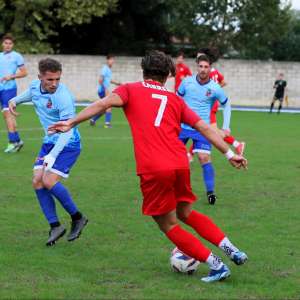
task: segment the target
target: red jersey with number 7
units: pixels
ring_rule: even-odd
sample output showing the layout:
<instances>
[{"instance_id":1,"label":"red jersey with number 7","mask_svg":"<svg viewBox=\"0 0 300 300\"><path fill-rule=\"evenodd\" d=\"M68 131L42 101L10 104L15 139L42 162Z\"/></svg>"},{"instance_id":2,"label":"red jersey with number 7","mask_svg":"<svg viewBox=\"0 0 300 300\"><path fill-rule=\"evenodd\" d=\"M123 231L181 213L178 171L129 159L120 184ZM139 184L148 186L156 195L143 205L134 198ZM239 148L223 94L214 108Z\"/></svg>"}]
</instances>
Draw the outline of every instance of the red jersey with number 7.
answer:
<instances>
[{"instance_id":1,"label":"red jersey with number 7","mask_svg":"<svg viewBox=\"0 0 300 300\"><path fill-rule=\"evenodd\" d=\"M124 104L123 108L132 132L137 170L137 174L153 173L159 171L181 169L190 169L184 144L179 140L178 136L181 130L181 122L193 126L201 119L190 109L180 97L169 91L159 83L155 81L145 80L147 81L125 84L115 89L113 92L119 95Z\"/></svg>"}]
</instances>

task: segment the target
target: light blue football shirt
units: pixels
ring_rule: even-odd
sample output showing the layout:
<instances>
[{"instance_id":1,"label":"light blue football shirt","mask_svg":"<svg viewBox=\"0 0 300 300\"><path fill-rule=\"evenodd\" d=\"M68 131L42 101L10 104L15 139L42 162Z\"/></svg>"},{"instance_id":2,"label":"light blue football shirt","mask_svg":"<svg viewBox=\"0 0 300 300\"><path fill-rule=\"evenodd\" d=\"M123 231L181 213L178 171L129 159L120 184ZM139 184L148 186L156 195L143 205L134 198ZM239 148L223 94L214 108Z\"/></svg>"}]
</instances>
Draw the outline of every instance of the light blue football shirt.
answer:
<instances>
[{"instance_id":1,"label":"light blue football shirt","mask_svg":"<svg viewBox=\"0 0 300 300\"><path fill-rule=\"evenodd\" d=\"M40 80L34 80L30 85L28 90L13 99L18 105L20 103L31 102L34 104L35 110L39 118L41 124L45 132L45 136L42 143L48 143L55 144L58 139L60 134L58 133L52 135L48 135L47 130L49 126L59 121L69 119L75 116L75 111L74 98L67 88L64 84L60 83L56 91L52 94L42 90L41 84ZM80 135L78 130L75 126L72 135L66 146L76 148L80 148Z\"/></svg>"},{"instance_id":2,"label":"light blue football shirt","mask_svg":"<svg viewBox=\"0 0 300 300\"><path fill-rule=\"evenodd\" d=\"M102 90L104 86L105 90L107 90L109 88L112 77L112 71L107 64L102 67L102 68L99 75L102 76L103 80L102 85L99 85L98 90L100 93Z\"/></svg>"},{"instance_id":3,"label":"light blue football shirt","mask_svg":"<svg viewBox=\"0 0 300 300\"><path fill-rule=\"evenodd\" d=\"M23 56L19 53L14 51L9 51L11 52L1 52L0 55L0 78L1 78L8 75L16 74L17 69L24 65L24 60ZM1 82L0 83L0 90L5 90L12 89L16 88L16 81L15 79L7 81Z\"/></svg>"},{"instance_id":4,"label":"light blue football shirt","mask_svg":"<svg viewBox=\"0 0 300 300\"><path fill-rule=\"evenodd\" d=\"M228 99L220 85L210 79L207 83L201 84L198 80L196 75L194 75L184 79L180 85L178 89L177 94L182 97L189 107L198 115L208 124L210 124L210 113L213 105L215 101L219 101L222 105L226 104ZM182 128L191 130L195 130L186 124L182 124Z\"/></svg>"}]
</instances>

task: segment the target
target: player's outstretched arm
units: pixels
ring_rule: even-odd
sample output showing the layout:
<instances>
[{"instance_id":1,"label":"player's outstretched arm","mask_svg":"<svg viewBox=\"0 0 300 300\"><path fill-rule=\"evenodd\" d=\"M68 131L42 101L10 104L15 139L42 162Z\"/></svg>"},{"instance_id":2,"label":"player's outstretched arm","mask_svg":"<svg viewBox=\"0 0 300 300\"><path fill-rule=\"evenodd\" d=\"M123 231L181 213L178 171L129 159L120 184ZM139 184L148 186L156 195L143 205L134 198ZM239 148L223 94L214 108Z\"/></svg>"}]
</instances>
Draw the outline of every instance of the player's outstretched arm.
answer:
<instances>
[{"instance_id":1,"label":"player's outstretched arm","mask_svg":"<svg viewBox=\"0 0 300 300\"><path fill-rule=\"evenodd\" d=\"M235 155L234 153L218 134L215 131L212 127L207 124L202 120L199 120L194 126L194 128L207 138L217 149L225 155L231 164L233 166L239 169L242 168L247 168L247 161L243 156Z\"/></svg>"},{"instance_id":2,"label":"player's outstretched arm","mask_svg":"<svg viewBox=\"0 0 300 300\"><path fill-rule=\"evenodd\" d=\"M77 116L66 121L61 121L49 126L48 131L50 133L61 132L65 132L69 130L73 127L82 122L89 119L98 114L101 114L105 112L108 108L115 107L119 107L123 106L123 102L120 97L120 96L114 93L113 93L111 94L110 94L104 98L96 101L90 105L80 112Z\"/></svg>"},{"instance_id":3,"label":"player's outstretched arm","mask_svg":"<svg viewBox=\"0 0 300 300\"><path fill-rule=\"evenodd\" d=\"M30 91L29 89L27 90L21 94L9 100L8 104L9 110L12 115L17 116L20 114L18 112L17 114L16 108L18 104L29 102L32 100L32 96Z\"/></svg>"}]
</instances>

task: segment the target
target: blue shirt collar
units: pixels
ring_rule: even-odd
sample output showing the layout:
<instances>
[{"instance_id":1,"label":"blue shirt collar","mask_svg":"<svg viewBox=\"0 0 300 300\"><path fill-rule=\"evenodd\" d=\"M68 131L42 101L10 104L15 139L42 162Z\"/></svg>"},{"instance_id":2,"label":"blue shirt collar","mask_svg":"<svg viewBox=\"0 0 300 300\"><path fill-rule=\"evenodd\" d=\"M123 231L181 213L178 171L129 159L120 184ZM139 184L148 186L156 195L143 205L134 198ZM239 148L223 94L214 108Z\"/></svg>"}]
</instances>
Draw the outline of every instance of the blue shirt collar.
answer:
<instances>
[{"instance_id":1,"label":"blue shirt collar","mask_svg":"<svg viewBox=\"0 0 300 300\"><path fill-rule=\"evenodd\" d=\"M198 78L198 73L196 76L196 80L198 84L202 85L202 86L207 84L211 81L210 77L207 82L203 83L202 84Z\"/></svg>"},{"instance_id":2,"label":"blue shirt collar","mask_svg":"<svg viewBox=\"0 0 300 300\"><path fill-rule=\"evenodd\" d=\"M49 94L49 92L43 90L41 83L40 84L40 93L43 94Z\"/></svg>"}]
</instances>

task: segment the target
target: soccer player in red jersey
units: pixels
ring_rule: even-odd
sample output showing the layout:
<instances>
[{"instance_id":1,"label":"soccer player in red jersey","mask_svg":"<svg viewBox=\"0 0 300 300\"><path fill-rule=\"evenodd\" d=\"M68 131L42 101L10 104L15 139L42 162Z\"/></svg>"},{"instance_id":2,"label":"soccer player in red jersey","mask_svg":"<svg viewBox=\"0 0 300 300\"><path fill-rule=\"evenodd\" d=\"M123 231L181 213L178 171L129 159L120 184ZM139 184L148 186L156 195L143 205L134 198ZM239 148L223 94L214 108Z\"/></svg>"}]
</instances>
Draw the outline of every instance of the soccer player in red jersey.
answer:
<instances>
[{"instance_id":1,"label":"soccer player in red jersey","mask_svg":"<svg viewBox=\"0 0 300 300\"><path fill-rule=\"evenodd\" d=\"M177 90L182 81L185 77L193 75L192 74L192 73L188 66L184 63L184 54L182 51L178 53L176 60L176 66L175 85L175 92L177 92Z\"/></svg>"},{"instance_id":2,"label":"soccer player in red jersey","mask_svg":"<svg viewBox=\"0 0 300 300\"><path fill-rule=\"evenodd\" d=\"M210 218L198 212L192 208L196 198L191 189L189 164L187 159L185 147L178 137L182 122L190 125L207 137L215 146L218 150L225 154L231 165L237 168L242 168L247 166L246 158L234 154L216 132L191 110L188 107L182 99L166 89L164 85L170 72L174 75L175 69L172 60L162 52L152 51L143 58L141 64L143 71L144 81L121 85L106 97L93 103L82 111L74 118L65 121L61 121L49 127L49 132L65 132L85 120L89 119L94 115L104 112L108 107L122 107L129 123L132 132L135 156L137 167L137 173L140 178L140 185L143 195L143 213L152 217L169 240L175 244L179 249L188 255L202 262L206 262L210 268L210 273L201 281L210 282L222 280L230 276L230 270L219 257L214 254L195 236L180 226L178 219L193 228L200 236L223 250L228 256L233 261L239 266L247 261L247 255L234 246L223 232L213 222Z\"/></svg>"}]
</instances>

